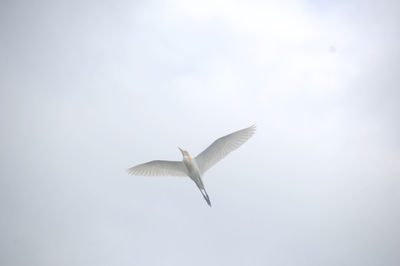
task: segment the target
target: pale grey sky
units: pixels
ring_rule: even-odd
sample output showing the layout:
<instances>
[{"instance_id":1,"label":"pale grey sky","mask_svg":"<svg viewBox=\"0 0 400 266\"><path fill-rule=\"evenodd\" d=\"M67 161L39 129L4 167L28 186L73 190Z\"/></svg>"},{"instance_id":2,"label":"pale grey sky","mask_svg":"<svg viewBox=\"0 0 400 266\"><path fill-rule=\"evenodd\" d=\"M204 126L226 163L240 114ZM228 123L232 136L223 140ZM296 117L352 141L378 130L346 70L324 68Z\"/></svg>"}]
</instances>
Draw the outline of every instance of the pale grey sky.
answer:
<instances>
[{"instance_id":1,"label":"pale grey sky","mask_svg":"<svg viewBox=\"0 0 400 266\"><path fill-rule=\"evenodd\" d=\"M336 265L391 266L400 265L400 193L400 160L399 19L400 5L395 1L175 1L2 1L0 5L0 211L0 264L37 266L72 265L274 265L285 266ZM181 160L178 145L195 155L220 136L248 126L257 123L257 132L247 143L209 171L203 179L214 207L209 208L191 180L177 177L138 177L126 175L125 169L133 165L155 159Z\"/></svg>"}]
</instances>

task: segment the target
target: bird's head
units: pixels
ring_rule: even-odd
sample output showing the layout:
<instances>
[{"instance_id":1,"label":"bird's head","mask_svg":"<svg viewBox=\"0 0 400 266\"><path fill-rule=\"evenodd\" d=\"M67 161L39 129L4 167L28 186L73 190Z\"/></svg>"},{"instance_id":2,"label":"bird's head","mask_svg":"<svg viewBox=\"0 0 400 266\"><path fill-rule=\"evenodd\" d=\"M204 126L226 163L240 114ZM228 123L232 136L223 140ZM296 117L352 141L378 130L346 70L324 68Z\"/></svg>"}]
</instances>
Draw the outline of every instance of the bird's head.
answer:
<instances>
[{"instance_id":1,"label":"bird's head","mask_svg":"<svg viewBox=\"0 0 400 266\"><path fill-rule=\"evenodd\" d=\"M185 157L190 157L190 154L185 150L179 147L178 148L181 152L184 158Z\"/></svg>"}]
</instances>

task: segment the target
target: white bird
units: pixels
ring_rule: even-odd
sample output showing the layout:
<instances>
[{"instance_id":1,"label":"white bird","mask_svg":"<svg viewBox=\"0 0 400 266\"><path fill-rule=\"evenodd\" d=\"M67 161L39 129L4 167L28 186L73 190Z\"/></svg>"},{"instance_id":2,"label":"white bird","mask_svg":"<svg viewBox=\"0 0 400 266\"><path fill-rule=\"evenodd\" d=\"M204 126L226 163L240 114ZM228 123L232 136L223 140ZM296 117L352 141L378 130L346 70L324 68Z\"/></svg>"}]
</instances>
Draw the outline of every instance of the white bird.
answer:
<instances>
[{"instance_id":1,"label":"white bird","mask_svg":"<svg viewBox=\"0 0 400 266\"><path fill-rule=\"evenodd\" d=\"M178 147L183 156L183 161L172 161L156 160L134 166L126 170L132 175L153 176L187 176L192 179L200 190L204 198L211 208L211 203L208 195L204 187L202 179L203 174L214 165L230 153L238 148L243 144L254 134L256 127L254 125L247 128L231 133L216 140L208 147L194 158L185 150L179 147Z\"/></svg>"}]
</instances>

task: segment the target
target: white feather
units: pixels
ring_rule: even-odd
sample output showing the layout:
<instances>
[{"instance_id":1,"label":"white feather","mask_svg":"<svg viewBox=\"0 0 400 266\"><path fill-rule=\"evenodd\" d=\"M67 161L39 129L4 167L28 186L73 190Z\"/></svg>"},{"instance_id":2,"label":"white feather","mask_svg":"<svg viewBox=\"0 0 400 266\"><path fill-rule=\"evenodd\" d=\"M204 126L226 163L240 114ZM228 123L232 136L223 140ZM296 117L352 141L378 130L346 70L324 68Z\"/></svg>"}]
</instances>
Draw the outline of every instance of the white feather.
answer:
<instances>
[{"instance_id":1,"label":"white feather","mask_svg":"<svg viewBox=\"0 0 400 266\"><path fill-rule=\"evenodd\" d=\"M256 129L255 125L249 127L232 133L222 137L213 142L211 145L198 155L195 159L200 171L202 174L205 172L222 159L230 153L238 148L248 140L254 133Z\"/></svg>"},{"instance_id":2,"label":"white feather","mask_svg":"<svg viewBox=\"0 0 400 266\"><path fill-rule=\"evenodd\" d=\"M127 169L128 173L132 175L153 176L187 176L187 169L182 161L171 161L156 160L138 165Z\"/></svg>"}]
</instances>

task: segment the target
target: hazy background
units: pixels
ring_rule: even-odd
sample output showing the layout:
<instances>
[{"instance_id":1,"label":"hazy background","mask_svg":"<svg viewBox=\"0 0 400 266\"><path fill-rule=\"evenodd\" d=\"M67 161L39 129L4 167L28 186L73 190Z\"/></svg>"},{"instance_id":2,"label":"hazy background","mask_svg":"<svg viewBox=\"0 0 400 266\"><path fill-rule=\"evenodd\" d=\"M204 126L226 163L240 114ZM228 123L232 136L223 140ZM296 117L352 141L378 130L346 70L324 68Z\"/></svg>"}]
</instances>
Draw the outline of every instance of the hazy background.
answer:
<instances>
[{"instance_id":1,"label":"hazy background","mask_svg":"<svg viewBox=\"0 0 400 266\"><path fill-rule=\"evenodd\" d=\"M133 1L13 1L1 0L0 13L0 265L52 266L57 265L278 265L288 266L331 265L400 265L400 106L400 49L400 6L397 1ZM217 137L257 123L257 133L244 146L206 173L205 184L213 205L210 209L191 180L177 177L139 177L126 175L125 168L154 159L182 159L177 145L196 155Z\"/></svg>"}]
</instances>

